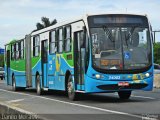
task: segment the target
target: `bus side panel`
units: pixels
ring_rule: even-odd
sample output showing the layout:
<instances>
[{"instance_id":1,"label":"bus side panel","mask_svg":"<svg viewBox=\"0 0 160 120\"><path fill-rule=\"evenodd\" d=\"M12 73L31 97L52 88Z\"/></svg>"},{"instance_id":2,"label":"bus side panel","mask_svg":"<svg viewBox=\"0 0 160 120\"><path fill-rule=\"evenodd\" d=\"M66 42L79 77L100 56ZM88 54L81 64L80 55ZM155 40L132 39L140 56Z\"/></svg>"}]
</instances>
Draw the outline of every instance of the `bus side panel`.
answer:
<instances>
[{"instance_id":1,"label":"bus side panel","mask_svg":"<svg viewBox=\"0 0 160 120\"><path fill-rule=\"evenodd\" d=\"M10 67L8 68L7 68L6 64L4 67L5 73L5 81L6 85L12 85L12 76Z\"/></svg>"},{"instance_id":2,"label":"bus side panel","mask_svg":"<svg viewBox=\"0 0 160 120\"><path fill-rule=\"evenodd\" d=\"M27 87L31 87L32 85L32 79L31 75L32 77L31 70L31 35L26 35L25 38L25 53L26 67L26 77Z\"/></svg>"},{"instance_id":3,"label":"bus side panel","mask_svg":"<svg viewBox=\"0 0 160 120\"><path fill-rule=\"evenodd\" d=\"M33 51L34 53L33 48L33 35L31 38L31 70L32 84L32 88L36 88L36 75L39 74L40 76L40 80L42 80L41 77L42 74L41 69L41 57L40 54L41 56L40 49L42 48L39 48L39 51L38 53L39 55L35 57L34 55L33 57ZM39 47L41 46L40 43L41 44L39 40ZM42 81L41 82L42 84Z\"/></svg>"},{"instance_id":4,"label":"bus side panel","mask_svg":"<svg viewBox=\"0 0 160 120\"><path fill-rule=\"evenodd\" d=\"M65 90L65 83L64 85L65 81L64 82L65 78L64 80L65 70L66 70L63 66L63 70L62 67L63 65L64 67L64 63L62 63L62 55L60 54L56 54L55 59L55 64L54 62L55 66L55 72L54 70L55 78L55 83L54 81L55 85L54 88L57 90Z\"/></svg>"},{"instance_id":5,"label":"bus side panel","mask_svg":"<svg viewBox=\"0 0 160 120\"><path fill-rule=\"evenodd\" d=\"M58 90L64 90L63 84L64 80L62 78L63 72L61 68L63 64L62 61L62 55L60 54L56 54L55 61L56 68L55 75L56 75L55 78L55 89Z\"/></svg>"},{"instance_id":6,"label":"bus side panel","mask_svg":"<svg viewBox=\"0 0 160 120\"><path fill-rule=\"evenodd\" d=\"M65 90L65 77L66 71L70 71L73 76L74 72L73 66L71 66L63 56L66 56L61 54L58 55L50 55L49 58L48 73L49 85L49 89L61 90ZM71 54L73 53L69 53L67 54Z\"/></svg>"},{"instance_id":7,"label":"bus side panel","mask_svg":"<svg viewBox=\"0 0 160 120\"><path fill-rule=\"evenodd\" d=\"M42 74L41 73L41 61L40 57L36 57L38 58L32 58L32 88L36 88L36 74L38 73L40 76L40 78ZM42 80L42 79L41 78L41 80Z\"/></svg>"},{"instance_id":8,"label":"bus side panel","mask_svg":"<svg viewBox=\"0 0 160 120\"><path fill-rule=\"evenodd\" d=\"M14 73L15 78L16 82L16 86L19 87L26 87L26 79L25 72L21 72L13 71Z\"/></svg>"},{"instance_id":9,"label":"bus side panel","mask_svg":"<svg viewBox=\"0 0 160 120\"><path fill-rule=\"evenodd\" d=\"M49 62L48 63L48 78L49 84L48 82L49 86L48 85L49 89L55 89L55 82L56 72L56 68L55 64L56 66L55 61L55 56L56 56L54 53L53 55L49 55L48 58Z\"/></svg>"},{"instance_id":10,"label":"bus side panel","mask_svg":"<svg viewBox=\"0 0 160 120\"><path fill-rule=\"evenodd\" d=\"M11 54L11 46L10 45L6 45L5 48L5 55L4 59L5 63L4 61L4 65L5 77L4 75L5 79L6 85L12 85L11 79L10 75L11 77L10 72L11 74L10 70L11 72L10 68L10 64Z\"/></svg>"},{"instance_id":11,"label":"bus side panel","mask_svg":"<svg viewBox=\"0 0 160 120\"><path fill-rule=\"evenodd\" d=\"M74 72L73 66L71 66L65 58L64 56L66 55L56 55L56 72L55 73L57 74L57 78L55 80L55 85L56 83L55 89L60 90L65 90L65 77L66 71L70 71L70 72L73 76ZM68 53L71 54L73 53Z\"/></svg>"},{"instance_id":12,"label":"bus side panel","mask_svg":"<svg viewBox=\"0 0 160 120\"><path fill-rule=\"evenodd\" d=\"M25 64L25 60L13 60L15 61L11 61L11 81L12 79L12 75L16 76L15 77L16 82L16 86L21 87L26 87L26 79Z\"/></svg>"}]
</instances>

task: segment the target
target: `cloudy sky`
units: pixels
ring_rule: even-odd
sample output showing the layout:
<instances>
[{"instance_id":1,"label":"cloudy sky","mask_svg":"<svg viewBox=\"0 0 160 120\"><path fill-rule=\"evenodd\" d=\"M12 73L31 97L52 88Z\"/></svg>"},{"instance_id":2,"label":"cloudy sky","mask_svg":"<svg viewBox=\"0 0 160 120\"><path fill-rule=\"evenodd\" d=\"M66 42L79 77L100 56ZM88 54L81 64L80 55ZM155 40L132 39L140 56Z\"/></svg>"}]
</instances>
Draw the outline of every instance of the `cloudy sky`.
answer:
<instances>
[{"instance_id":1,"label":"cloudy sky","mask_svg":"<svg viewBox=\"0 0 160 120\"><path fill-rule=\"evenodd\" d=\"M29 33L36 28L36 23L39 22L42 16L45 16L50 18L50 20L55 19L57 19L58 22L74 18L77 16L81 16L87 13L93 13L104 12L102 13L113 12L126 13L126 12L130 13L147 14L150 20L153 27L153 30L160 30L160 14L159 16L160 8L160 0L106 0L0 0L0 47L4 48L4 44L5 44L14 38L16 39L20 39L24 37L25 35ZM160 35L157 34L156 37L160 42Z\"/></svg>"}]
</instances>

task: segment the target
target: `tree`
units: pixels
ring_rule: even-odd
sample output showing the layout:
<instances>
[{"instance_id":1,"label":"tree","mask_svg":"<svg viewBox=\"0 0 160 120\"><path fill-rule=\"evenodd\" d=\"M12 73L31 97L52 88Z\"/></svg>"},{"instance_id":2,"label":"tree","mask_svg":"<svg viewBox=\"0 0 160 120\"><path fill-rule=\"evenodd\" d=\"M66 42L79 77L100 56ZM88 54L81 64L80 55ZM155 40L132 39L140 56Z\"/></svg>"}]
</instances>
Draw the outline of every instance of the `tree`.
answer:
<instances>
[{"instance_id":1,"label":"tree","mask_svg":"<svg viewBox=\"0 0 160 120\"><path fill-rule=\"evenodd\" d=\"M154 46L154 63L160 64L160 43L158 42L159 43L154 43L153 48Z\"/></svg>"},{"instance_id":2,"label":"tree","mask_svg":"<svg viewBox=\"0 0 160 120\"><path fill-rule=\"evenodd\" d=\"M54 20L50 22L49 18L45 17L42 17L41 19L42 23L39 23L39 22L36 24L37 30L44 29L42 28L48 27L52 25L54 25L58 22L57 21L55 18Z\"/></svg>"},{"instance_id":3,"label":"tree","mask_svg":"<svg viewBox=\"0 0 160 120\"><path fill-rule=\"evenodd\" d=\"M41 23L37 23L36 26L38 31L39 30L44 28L44 27Z\"/></svg>"}]
</instances>

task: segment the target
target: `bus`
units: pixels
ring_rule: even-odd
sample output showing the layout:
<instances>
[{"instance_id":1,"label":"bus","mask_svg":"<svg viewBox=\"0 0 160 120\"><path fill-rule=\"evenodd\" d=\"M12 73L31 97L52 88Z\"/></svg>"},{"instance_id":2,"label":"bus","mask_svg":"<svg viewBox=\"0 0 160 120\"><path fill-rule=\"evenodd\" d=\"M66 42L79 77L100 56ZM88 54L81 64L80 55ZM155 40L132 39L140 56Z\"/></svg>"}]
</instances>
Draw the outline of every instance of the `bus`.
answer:
<instances>
[{"instance_id":1,"label":"bus","mask_svg":"<svg viewBox=\"0 0 160 120\"><path fill-rule=\"evenodd\" d=\"M26 35L23 39L17 40L13 40L5 45L5 72L6 84L12 86L14 91L27 88L33 88L37 90L37 94L40 95L49 90L57 90L66 91L66 93L71 100L76 100L79 93L106 93L117 92L120 99L129 99L133 90L138 90L151 91L153 87L153 52L152 43L153 37L150 23L146 15L126 14L94 14L92 15L86 15L77 19L56 24L46 28L32 32Z\"/></svg>"}]
</instances>

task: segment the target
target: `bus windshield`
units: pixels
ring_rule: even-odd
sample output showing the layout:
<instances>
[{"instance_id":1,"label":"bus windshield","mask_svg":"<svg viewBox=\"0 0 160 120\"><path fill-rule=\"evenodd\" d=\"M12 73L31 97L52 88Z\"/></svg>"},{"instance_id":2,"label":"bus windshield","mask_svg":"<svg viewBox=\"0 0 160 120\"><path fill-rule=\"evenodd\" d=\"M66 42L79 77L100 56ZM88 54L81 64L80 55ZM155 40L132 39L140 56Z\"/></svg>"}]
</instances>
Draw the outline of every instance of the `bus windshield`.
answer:
<instances>
[{"instance_id":1,"label":"bus windshield","mask_svg":"<svg viewBox=\"0 0 160 120\"><path fill-rule=\"evenodd\" d=\"M129 17L125 16L121 17L115 17L115 16L108 19L105 15L105 17L99 17L98 19L97 15L95 20L93 16L91 17L93 18L89 18L89 25L91 37L92 45L92 55L93 67L106 70L126 70L143 69L151 65L151 44L149 28L146 19L139 17ZM109 20L112 19L112 21Z\"/></svg>"}]
</instances>

